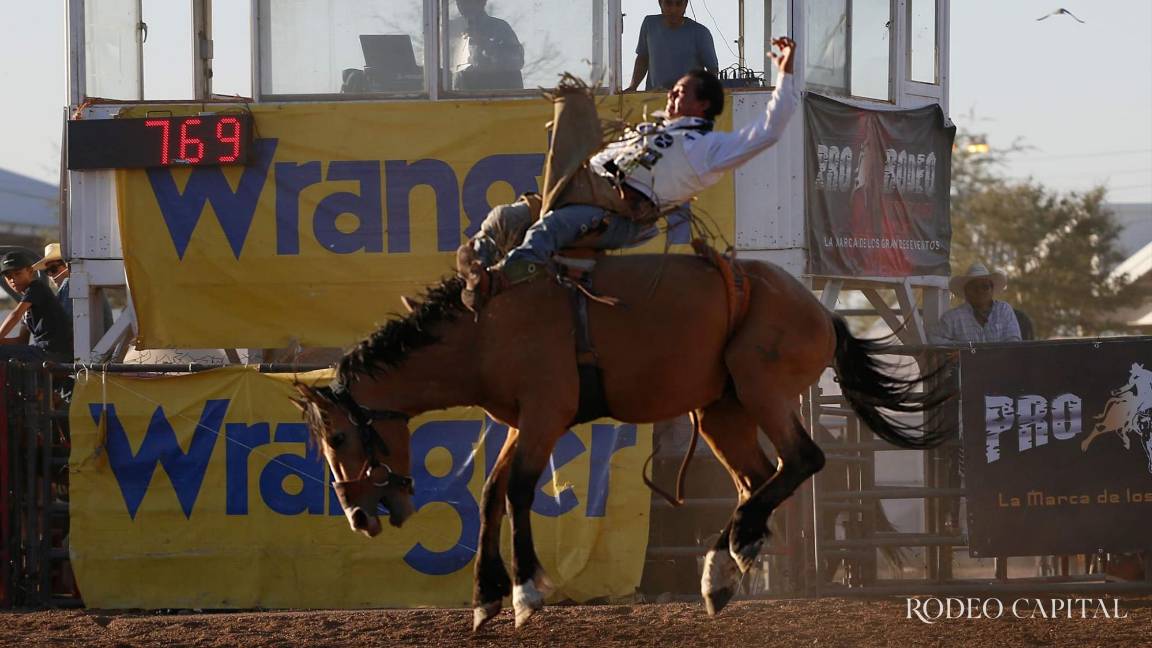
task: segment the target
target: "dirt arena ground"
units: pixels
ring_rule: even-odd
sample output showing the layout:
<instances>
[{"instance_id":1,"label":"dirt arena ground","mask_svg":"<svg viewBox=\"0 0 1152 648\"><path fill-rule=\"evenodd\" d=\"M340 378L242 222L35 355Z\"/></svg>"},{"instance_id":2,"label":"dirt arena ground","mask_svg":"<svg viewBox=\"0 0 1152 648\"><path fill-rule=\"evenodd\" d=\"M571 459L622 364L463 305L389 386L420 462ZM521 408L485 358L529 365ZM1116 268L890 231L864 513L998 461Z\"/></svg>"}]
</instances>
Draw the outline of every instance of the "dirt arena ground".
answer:
<instances>
[{"instance_id":1,"label":"dirt arena ground","mask_svg":"<svg viewBox=\"0 0 1152 648\"><path fill-rule=\"evenodd\" d=\"M680 603L631 605L553 606L543 609L526 628L515 630L508 610L476 636L469 631L471 614L468 610L431 610L310 611L158 614L154 613L92 610L0 611L0 645L131 647L158 646L389 646L439 647L507 645L554 648L572 646L620 647L803 646L962 646L969 648L1020 646L1152 646L1152 597L1120 597L1120 618L1014 619L1009 609L1016 596L1001 596L1006 611L1003 619L941 620L931 625L907 617L905 597L869 600L845 599L735 601L715 619L708 619L700 605Z\"/></svg>"}]
</instances>

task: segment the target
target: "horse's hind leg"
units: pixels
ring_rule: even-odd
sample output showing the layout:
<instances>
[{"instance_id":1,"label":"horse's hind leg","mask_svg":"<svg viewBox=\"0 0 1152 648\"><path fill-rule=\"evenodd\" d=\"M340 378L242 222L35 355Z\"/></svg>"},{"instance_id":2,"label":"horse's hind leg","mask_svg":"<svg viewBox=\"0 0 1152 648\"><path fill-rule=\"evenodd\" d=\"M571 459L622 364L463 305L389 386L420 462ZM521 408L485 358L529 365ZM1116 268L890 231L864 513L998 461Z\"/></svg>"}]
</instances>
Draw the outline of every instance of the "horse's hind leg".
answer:
<instances>
[{"instance_id":1,"label":"horse's hind leg","mask_svg":"<svg viewBox=\"0 0 1152 648\"><path fill-rule=\"evenodd\" d=\"M1137 431L1138 439L1142 444L1148 460L1148 469L1150 474L1152 474L1152 431L1141 432Z\"/></svg>"},{"instance_id":2,"label":"horse's hind leg","mask_svg":"<svg viewBox=\"0 0 1152 648\"><path fill-rule=\"evenodd\" d=\"M1097 424L1094 429L1090 432L1089 436L1084 439L1081 444L1081 450L1085 453L1095 438L1096 438L1108 430L1103 429L1103 424Z\"/></svg>"},{"instance_id":3,"label":"horse's hind leg","mask_svg":"<svg viewBox=\"0 0 1152 648\"><path fill-rule=\"evenodd\" d=\"M700 411L701 434L732 478L738 493L738 503L742 504L774 474L775 468L759 446L756 424L737 400L731 396L727 396ZM714 545L706 554L701 586L707 612L712 615L720 611L734 594L742 573L729 552L730 534L734 523L730 520Z\"/></svg>"},{"instance_id":4,"label":"horse's hind leg","mask_svg":"<svg viewBox=\"0 0 1152 648\"><path fill-rule=\"evenodd\" d=\"M759 538L771 513L809 477L819 471L825 463L824 454L808 435L797 415L789 409L782 406L780 410L771 413L763 412L762 426L780 455L780 465L777 474L761 487L736 511L730 547L731 552L743 571L748 569L759 550ZM779 419L785 416L790 419L788 424L777 423L773 426L768 419Z\"/></svg>"},{"instance_id":5,"label":"horse's hind leg","mask_svg":"<svg viewBox=\"0 0 1152 648\"><path fill-rule=\"evenodd\" d=\"M746 399L745 404L775 447L780 458L777 473L752 494L734 513L729 549L742 572L751 567L761 547L770 514L809 477L819 471L824 465L824 454L808 435L790 403L770 400L757 401L749 407Z\"/></svg>"},{"instance_id":6,"label":"horse's hind leg","mask_svg":"<svg viewBox=\"0 0 1152 648\"><path fill-rule=\"evenodd\" d=\"M494 464L491 472L483 488L480 505L481 513L480 541L475 567L473 600L474 608L473 631L476 631L499 612L502 606L502 599L512 593L511 579L500 555L500 540L501 522L505 513L505 503L509 480L509 469L518 434L517 430L509 429L508 436Z\"/></svg>"}]
</instances>

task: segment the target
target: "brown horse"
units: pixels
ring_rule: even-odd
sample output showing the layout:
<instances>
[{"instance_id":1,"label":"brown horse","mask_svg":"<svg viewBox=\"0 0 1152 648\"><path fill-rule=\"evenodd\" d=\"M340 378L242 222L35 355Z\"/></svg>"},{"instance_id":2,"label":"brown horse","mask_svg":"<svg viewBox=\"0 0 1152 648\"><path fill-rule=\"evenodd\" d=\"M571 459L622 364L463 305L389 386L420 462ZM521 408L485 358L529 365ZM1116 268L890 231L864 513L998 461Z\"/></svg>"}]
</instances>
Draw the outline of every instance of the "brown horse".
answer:
<instances>
[{"instance_id":1,"label":"brown horse","mask_svg":"<svg viewBox=\"0 0 1152 648\"><path fill-rule=\"evenodd\" d=\"M915 435L881 411L920 412L942 401L944 395L912 392L918 381L891 377L875 357L884 347L852 336L843 321L826 310L801 283L773 264L739 261L752 287L747 315L729 332L727 295L721 272L697 256L609 256L598 263L593 284L595 291L621 299L621 306L589 304L590 333L602 372L603 393L611 416L624 422L653 422L696 411L702 434L734 480L739 503L719 539L707 554L701 589L710 615L728 602L742 573L752 565L766 536L769 514L824 463L824 455L808 435L798 415L799 396L832 363L838 373L841 388L862 420L881 437L903 447L922 448L940 441L928 432ZM387 323L342 358L334 386L318 390L300 387L305 399L298 402L335 475L338 496L353 529L374 537L382 528L374 512L382 502L397 527L412 513L407 418L428 411L475 404L511 429L481 494L482 521L474 585L474 630L498 613L504 597L512 595L517 627L542 607L548 584L533 547L529 516L535 487L558 438L578 419L580 393L569 292L552 281L539 280L498 295L477 317L460 307L461 280L449 279L431 289L411 315ZM508 501L513 537L512 580L499 554L500 523ZM758 446L757 428L767 435L781 457L777 468Z\"/></svg>"}]
</instances>

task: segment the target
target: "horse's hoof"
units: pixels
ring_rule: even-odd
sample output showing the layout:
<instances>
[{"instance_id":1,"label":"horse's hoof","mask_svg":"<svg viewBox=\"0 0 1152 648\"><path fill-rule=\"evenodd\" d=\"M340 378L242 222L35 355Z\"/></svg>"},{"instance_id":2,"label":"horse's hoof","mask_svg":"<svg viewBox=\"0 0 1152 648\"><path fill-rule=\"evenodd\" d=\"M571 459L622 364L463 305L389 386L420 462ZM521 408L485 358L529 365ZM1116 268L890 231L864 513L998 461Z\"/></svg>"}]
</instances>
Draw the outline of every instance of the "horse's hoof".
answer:
<instances>
[{"instance_id":1,"label":"horse's hoof","mask_svg":"<svg viewBox=\"0 0 1152 648\"><path fill-rule=\"evenodd\" d=\"M761 538L742 547L730 546L729 551L736 564L739 569L741 574L746 572L753 566L759 554L763 544L763 539Z\"/></svg>"},{"instance_id":2,"label":"horse's hoof","mask_svg":"<svg viewBox=\"0 0 1152 648\"><path fill-rule=\"evenodd\" d=\"M731 588L724 588L724 589L705 594L704 600L706 611L709 616L715 616L724 608L734 595L734 590Z\"/></svg>"},{"instance_id":3,"label":"horse's hoof","mask_svg":"<svg viewBox=\"0 0 1152 648\"><path fill-rule=\"evenodd\" d=\"M479 631L484 625L498 614L502 607L502 601L498 600L483 604L474 608L473 623L472 630L475 632Z\"/></svg>"},{"instance_id":4,"label":"horse's hoof","mask_svg":"<svg viewBox=\"0 0 1152 648\"><path fill-rule=\"evenodd\" d=\"M532 615L544 606L544 597L534 584L533 580L529 580L523 583L514 586L513 599L513 605L515 616L515 627L518 628L528 622Z\"/></svg>"},{"instance_id":5,"label":"horse's hoof","mask_svg":"<svg viewBox=\"0 0 1152 648\"><path fill-rule=\"evenodd\" d=\"M740 579L740 573L736 564L727 551L717 551L713 549L706 554L701 582L701 590L705 603L707 613L711 616L719 612L734 595Z\"/></svg>"}]
</instances>

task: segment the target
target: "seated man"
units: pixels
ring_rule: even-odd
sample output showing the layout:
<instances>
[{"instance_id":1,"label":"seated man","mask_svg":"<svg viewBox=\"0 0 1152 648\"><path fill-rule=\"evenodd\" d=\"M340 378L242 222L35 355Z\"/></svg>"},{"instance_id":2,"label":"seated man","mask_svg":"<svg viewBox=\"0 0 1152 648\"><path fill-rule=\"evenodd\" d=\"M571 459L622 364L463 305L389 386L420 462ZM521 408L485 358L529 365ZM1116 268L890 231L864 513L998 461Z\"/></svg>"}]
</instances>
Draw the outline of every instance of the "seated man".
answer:
<instances>
[{"instance_id":1,"label":"seated man","mask_svg":"<svg viewBox=\"0 0 1152 648\"><path fill-rule=\"evenodd\" d=\"M452 36L453 89L466 91L479 90L523 89L523 80L521 71L524 65L524 50L514 31L507 22L489 15L485 11L486 0L455 0L462 18L451 22L449 30Z\"/></svg>"},{"instance_id":2,"label":"seated man","mask_svg":"<svg viewBox=\"0 0 1152 648\"><path fill-rule=\"evenodd\" d=\"M11 251L0 260L0 270L12 291L20 296L18 304L0 325L0 357L32 361L53 360L61 362L71 362L73 358L73 339L71 322L49 287L37 277L32 267L34 262L27 254L21 251ZM22 319L25 327L18 336L11 338L6 337Z\"/></svg>"},{"instance_id":3,"label":"seated man","mask_svg":"<svg viewBox=\"0 0 1152 648\"><path fill-rule=\"evenodd\" d=\"M550 166L545 170L544 216L527 230L524 242L511 252L497 273L489 276L480 260L460 268L468 284L462 297L470 308L477 309L494 289L528 280L549 263L553 254L589 233L599 234L594 246L609 249L634 245L655 235L655 221L722 179L724 171L744 163L779 140L799 101L792 79L794 42L786 37L772 41L781 54L771 53L782 75L763 119L731 133L713 131L713 119L723 111L724 93L718 79L709 72L696 70L681 78L669 93L663 122L641 125L593 155L579 172L558 172ZM556 118L549 165L557 158L558 143L567 146L582 135L564 132L562 117Z\"/></svg>"},{"instance_id":4,"label":"seated man","mask_svg":"<svg viewBox=\"0 0 1152 648\"><path fill-rule=\"evenodd\" d=\"M995 295L1006 287L1006 277L1002 272L990 270L981 263L973 263L965 274L953 277L948 286L956 296L964 298L965 303L948 310L942 315L938 326L933 329L929 336L932 343L939 344L1001 342L1019 342L1022 338L1017 318L1012 307L1005 302L995 299Z\"/></svg>"}]
</instances>

